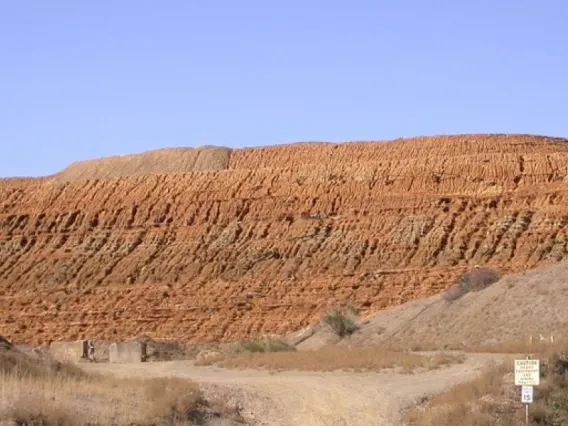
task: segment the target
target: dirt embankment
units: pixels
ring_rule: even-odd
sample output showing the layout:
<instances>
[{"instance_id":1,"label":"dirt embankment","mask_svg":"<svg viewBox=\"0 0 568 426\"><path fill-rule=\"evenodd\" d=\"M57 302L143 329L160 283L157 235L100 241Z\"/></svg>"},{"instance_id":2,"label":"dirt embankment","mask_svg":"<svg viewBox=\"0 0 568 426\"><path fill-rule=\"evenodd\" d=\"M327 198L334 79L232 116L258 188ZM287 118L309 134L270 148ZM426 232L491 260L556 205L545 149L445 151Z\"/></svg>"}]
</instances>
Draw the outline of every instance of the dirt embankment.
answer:
<instances>
[{"instance_id":1,"label":"dirt embankment","mask_svg":"<svg viewBox=\"0 0 568 426\"><path fill-rule=\"evenodd\" d=\"M483 291L467 293L457 300L447 301L441 294L388 309L366 319L365 325L352 336L340 342L340 346L357 346L372 345L393 349L469 349L482 350L503 344L513 347L526 346L535 350L543 343L548 345L551 341L564 342L568 339L568 312L566 308L568 301L568 261L553 265L506 276Z\"/></svg>"},{"instance_id":2,"label":"dirt embankment","mask_svg":"<svg viewBox=\"0 0 568 426\"><path fill-rule=\"evenodd\" d=\"M466 135L400 140L388 143L299 144L232 151L218 170L176 166L154 175L169 163L162 158L154 170L129 166L133 176L116 175L118 168L75 166L65 172L67 179L7 180L0 182L0 309L3 314L0 333L20 342L38 343L59 339L89 338L115 340L142 334L185 341L230 340L265 332L281 333L303 327L336 302L348 301L365 314L438 293L461 273L477 264L489 264L506 273L568 258L568 141L526 135Z\"/></svg>"},{"instance_id":3,"label":"dirt embankment","mask_svg":"<svg viewBox=\"0 0 568 426\"><path fill-rule=\"evenodd\" d=\"M137 154L110 157L94 160L79 161L70 165L52 177L55 181L66 182L82 180L110 179L123 177L142 176L154 174L200 172L223 170L227 168L231 151L229 148L221 147L204 146L195 148L169 148Z\"/></svg>"}]
</instances>

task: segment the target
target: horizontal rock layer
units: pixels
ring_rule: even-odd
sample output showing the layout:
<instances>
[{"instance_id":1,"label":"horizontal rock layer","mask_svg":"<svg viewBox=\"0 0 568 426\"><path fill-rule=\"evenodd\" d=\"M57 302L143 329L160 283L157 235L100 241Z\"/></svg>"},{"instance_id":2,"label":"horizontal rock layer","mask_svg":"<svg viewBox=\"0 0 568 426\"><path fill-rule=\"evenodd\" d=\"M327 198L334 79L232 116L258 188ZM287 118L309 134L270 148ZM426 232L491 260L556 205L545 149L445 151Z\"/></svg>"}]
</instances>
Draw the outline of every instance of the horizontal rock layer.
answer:
<instances>
[{"instance_id":1,"label":"horizontal rock layer","mask_svg":"<svg viewBox=\"0 0 568 426\"><path fill-rule=\"evenodd\" d=\"M365 314L440 292L464 271L483 263L510 272L568 258L568 144L567 140L525 135L461 135L378 142L355 142L342 144L310 143L225 151L208 148L213 167L200 160L182 160L160 174L150 159L136 157L135 163L113 160L116 167L103 160L79 163L55 176L37 179L4 179L0 186L0 335L29 344L84 338L116 340L140 335L189 341L232 340L265 332L282 333L305 326L334 304L348 301ZM163 165L168 163L164 151L158 156ZM172 163L181 153L172 150Z\"/></svg>"}]
</instances>

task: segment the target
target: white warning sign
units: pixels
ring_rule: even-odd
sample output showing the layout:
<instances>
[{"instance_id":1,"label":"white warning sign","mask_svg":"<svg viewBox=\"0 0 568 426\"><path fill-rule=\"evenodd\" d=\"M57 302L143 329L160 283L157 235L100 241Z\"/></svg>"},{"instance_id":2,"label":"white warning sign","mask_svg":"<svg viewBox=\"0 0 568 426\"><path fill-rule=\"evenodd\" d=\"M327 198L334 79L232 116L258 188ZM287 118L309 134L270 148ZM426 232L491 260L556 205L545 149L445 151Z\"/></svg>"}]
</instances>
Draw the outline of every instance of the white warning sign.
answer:
<instances>
[{"instance_id":1,"label":"white warning sign","mask_svg":"<svg viewBox=\"0 0 568 426\"><path fill-rule=\"evenodd\" d=\"M520 386L535 386L539 385L540 379L540 361L532 359L522 359L520 360L514 360L515 364L514 379L515 385Z\"/></svg>"}]
</instances>

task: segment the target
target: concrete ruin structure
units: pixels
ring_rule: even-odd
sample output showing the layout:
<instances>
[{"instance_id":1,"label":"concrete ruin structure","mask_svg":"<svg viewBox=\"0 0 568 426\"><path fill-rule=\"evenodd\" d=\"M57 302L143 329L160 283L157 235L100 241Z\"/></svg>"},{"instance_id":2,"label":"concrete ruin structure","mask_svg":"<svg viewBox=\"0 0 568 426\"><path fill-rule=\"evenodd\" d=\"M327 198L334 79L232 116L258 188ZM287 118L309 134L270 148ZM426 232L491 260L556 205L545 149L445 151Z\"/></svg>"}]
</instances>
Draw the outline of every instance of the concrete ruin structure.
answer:
<instances>
[{"instance_id":1,"label":"concrete ruin structure","mask_svg":"<svg viewBox=\"0 0 568 426\"><path fill-rule=\"evenodd\" d=\"M78 362L82 359L87 359L88 352L87 347L88 340L76 340L78 341L64 342L53 342L50 344L49 351L53 358L61 362Z\"/></svg>"},{"instance_id":2,"label":"concrete ruin structure","mask_svg":"<svg viewBox=\"0 0 568 426\"><path fill-rule=\"evenodd\" d=\"M109 363L137 363L146 361L146 344L138 341L129 341L127 342L111 343L109 347Z\"/></svg>"},{"instance_id":3,"label":"concrete ruin structure","mask_svg":"<svg viewBox=\"0 0 568 426\"><path fill-rule=\"evenodd\" d=\"M69 342L53 342L50 344L49 351L53 358L61 362L70 362L74 363L91 361L92 362L131 363L145 362L147 358L147 347L146 343L137 341L117 342L96 341L84 340L78 340ZM94 352L89 358L89 342L93 343Z\"/></svg>"}]
</instances>

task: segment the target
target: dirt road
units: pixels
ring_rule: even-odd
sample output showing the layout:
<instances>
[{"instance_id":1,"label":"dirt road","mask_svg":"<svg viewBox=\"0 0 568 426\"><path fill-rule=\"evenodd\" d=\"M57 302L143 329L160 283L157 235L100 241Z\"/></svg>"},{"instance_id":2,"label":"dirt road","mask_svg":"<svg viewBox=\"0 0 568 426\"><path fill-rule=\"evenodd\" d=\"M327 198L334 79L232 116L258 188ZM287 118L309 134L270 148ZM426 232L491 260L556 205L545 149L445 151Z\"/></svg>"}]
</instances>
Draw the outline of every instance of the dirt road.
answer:
<instances>
[{"instance_id":1,"label":"dirt road","mask_svg":"<svg viewBox=\"0 0 568 426\"><path fill-rule=\"evenodd\" d=\"M356 373L338 372L330 373L308 372L286 372L276 373L254 370L229 370L212 367L195 367L191 361L181 361L137 364L87 364L84 369L92 372L111 373L121 377L182 377L189 378L209 388L217 389L237 400L244 408L244 416L255 425L278 426L299 425L328 426L401 426L403 410L428 395L438 393L449 387L472 378L487 365L502 358L496 355L476 354L469 355L464 363L418 374L376 373Z\"/></svg>"}]
</instances>

